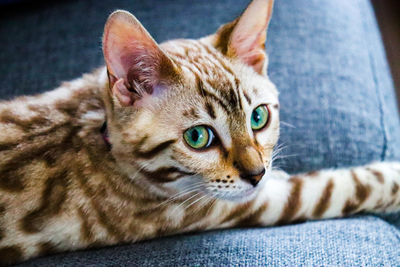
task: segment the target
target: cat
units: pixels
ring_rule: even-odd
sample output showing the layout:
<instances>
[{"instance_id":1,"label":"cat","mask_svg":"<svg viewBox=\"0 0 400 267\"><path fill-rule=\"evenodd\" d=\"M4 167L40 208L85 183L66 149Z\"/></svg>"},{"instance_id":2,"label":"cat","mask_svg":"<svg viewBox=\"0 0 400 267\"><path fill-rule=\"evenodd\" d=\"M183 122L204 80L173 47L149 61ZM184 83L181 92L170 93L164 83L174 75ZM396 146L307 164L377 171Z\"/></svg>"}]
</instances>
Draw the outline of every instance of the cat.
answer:
<instances>
[{"instance_id":1,"label":"cat","mask_svg":"<svg viewBox=\"0 0 400 267\"><path fill-rule=\"evenodd\" d=\"M265 226L285 224L303 220L339 217L360 212L390 212L400 210L400 162L375 163L356 168L316 171L292 176L272 168L274 149L279 137L279 110L278 91L267 75L268 60L264 48L273 6L273 0L253 0L238 18L220 28L216 33L197 40L173 40L158 45L135 17L126 11L116 11L108 17L103 36L103 52L106 65L83 77L63 84L55 90L36 96L26 96L0 103L0 265L11 264L50 253L130 242L186 232L244 226Z\"/></svg>"}]
</instances>

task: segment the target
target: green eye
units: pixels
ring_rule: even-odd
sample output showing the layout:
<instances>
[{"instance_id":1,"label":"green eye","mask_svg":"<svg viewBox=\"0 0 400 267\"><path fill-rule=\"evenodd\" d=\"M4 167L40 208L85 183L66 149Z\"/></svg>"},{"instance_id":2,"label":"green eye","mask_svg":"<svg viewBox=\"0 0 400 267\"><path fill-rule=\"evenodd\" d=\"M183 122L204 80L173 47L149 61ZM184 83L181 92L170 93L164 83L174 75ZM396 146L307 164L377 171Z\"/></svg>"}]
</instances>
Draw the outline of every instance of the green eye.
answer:
<instances>
[{"instance_id":1,"label":"green eye","mask_svg":"<svg viewBox=\"0 0 400 267\"><path fill-rule=\"evenodd\" d=\"M184 136L184 138L188 145L195 149L199 149L206 148L210 146L214 138L214 135L211 129L205 126L195 126L185 131Z\"/></svg>"},{"instance_id":2,"label":"green eye","mask_svg":"<svg viewBox=\"0 0 400 267\"><path fill-rule=\"evenodd\" d=\"M260 130L268 123L269 119L269 111L267 106L265 105L261 105L254 109L251 116L251 128L254 130Z\"/></svg>"}]
</instances>

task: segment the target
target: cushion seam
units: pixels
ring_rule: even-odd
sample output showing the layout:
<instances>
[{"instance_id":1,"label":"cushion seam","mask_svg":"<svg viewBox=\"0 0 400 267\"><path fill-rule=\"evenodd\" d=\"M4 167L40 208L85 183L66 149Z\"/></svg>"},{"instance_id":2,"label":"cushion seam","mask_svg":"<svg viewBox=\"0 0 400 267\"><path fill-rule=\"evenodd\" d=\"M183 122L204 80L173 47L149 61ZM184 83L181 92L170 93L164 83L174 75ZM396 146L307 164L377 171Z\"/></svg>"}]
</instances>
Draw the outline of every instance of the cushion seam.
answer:
<instances>
[{"instance_id":1,"label":"cushion seam","mask_svg":"<svg viewBox=\"0 0 400 267\"><path fill-rule=\"evenodd\" d=\"M378 101L378 106L380 119L380 125L383 137L382 152L381 150L380 161L384 161L386 157L388 142L385 120L383 106L382 94L380 89L376 71L376 67L374 63L374 59L372 51L371 52L370 42L366 42L366 45L368 54L368 58L372 76ZM367 31L367 29L372 27L376 28L376 25L365 25L368 23L366 20L362 20L363 30L365 34L365 36L368 36L369 31ZM366 13L364 12L360 12L360 16L363 17L361 13ZM361 7L359 10L362 11ZM371 10L368 11L372 12Z\"/></svg>"}]
</instances>

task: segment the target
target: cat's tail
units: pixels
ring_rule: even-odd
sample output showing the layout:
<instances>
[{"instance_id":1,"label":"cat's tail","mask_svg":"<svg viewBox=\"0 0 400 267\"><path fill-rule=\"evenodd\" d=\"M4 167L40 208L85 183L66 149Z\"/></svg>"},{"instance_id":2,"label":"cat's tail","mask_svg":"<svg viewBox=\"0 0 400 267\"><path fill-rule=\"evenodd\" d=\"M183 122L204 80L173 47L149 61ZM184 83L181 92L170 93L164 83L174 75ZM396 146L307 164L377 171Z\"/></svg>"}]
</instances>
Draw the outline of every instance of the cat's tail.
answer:
<instances>
[{"instance_id":1,"label":"cat's tail","mask_svg":"<svg viewBox=\"0 0 400 267\"><path fill-rule=\"evenodd\" d=\"M243 207L246 211L238 212L238 208L232 210L232 214L227 213L230 220L223 220L225 226L242 225L277 225L313 219L320 219L341 217L360 212L366 212L383 213L400 211L400 162L381 162L359 167L346 169L326 170L316 171L284 178L272 178L267 180L262 190L255 200ZM233 212L239 215L233 217Z\"/></svg>"}]
</instances>

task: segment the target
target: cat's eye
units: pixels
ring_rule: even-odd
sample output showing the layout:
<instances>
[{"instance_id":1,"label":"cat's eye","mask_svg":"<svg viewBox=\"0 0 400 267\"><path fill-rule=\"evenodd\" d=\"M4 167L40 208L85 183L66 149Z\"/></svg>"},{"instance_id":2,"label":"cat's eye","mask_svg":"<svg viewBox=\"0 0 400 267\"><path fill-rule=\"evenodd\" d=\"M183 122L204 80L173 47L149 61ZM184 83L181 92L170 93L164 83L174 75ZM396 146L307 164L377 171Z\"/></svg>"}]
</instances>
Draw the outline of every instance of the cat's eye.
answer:
<instances>
[{"instance_id":1,"label":"cat's eye","mask_svg":"<svg viewBox=\"0 0 400 267\"><path fill-rule=\"evenodd\" d=\"M202 149L207 148L212 144L215 137L214 133L213 132L209 127L205 126L195 126L185 131L184 136L184 138L187 144L191 147L195 149Z\"/></svg>"},{"instance_id":2,"label":"cat's eye","mask_svg":"<svg viewBox=\"0 0 400 267\"><path fill-rule=\"evenodd\" d=\"M253 110L251 117L251 128L256 131L259 130L260 130L266 126L269 120L269 111L267 105L261 105L259 106Z\"/></svg>"}]
</instances>

